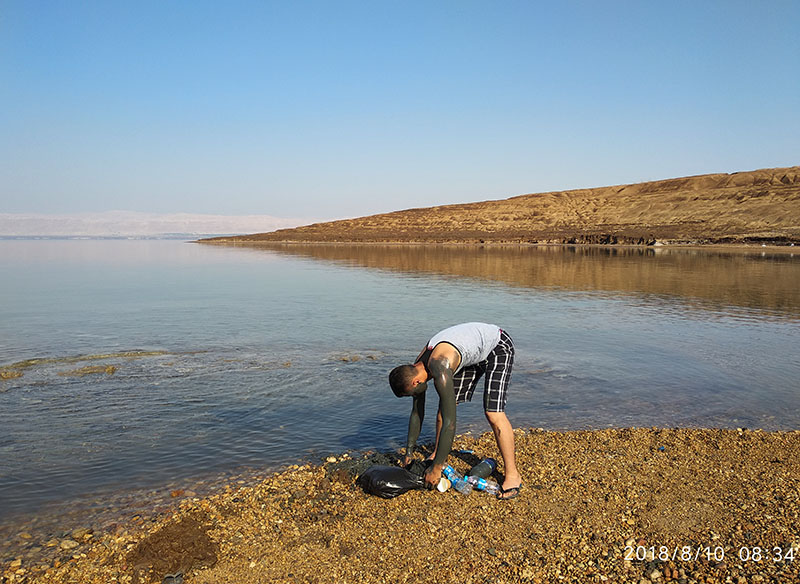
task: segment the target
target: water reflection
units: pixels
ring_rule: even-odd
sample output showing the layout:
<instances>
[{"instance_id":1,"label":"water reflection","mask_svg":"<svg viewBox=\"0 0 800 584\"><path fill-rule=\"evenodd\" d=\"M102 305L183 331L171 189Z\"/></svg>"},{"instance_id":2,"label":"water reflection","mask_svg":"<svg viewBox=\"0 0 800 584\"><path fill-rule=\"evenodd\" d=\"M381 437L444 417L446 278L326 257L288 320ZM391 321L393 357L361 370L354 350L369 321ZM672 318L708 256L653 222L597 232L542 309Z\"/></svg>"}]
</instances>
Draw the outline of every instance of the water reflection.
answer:
<instances>
[{"instance_id":1,"label":"water reflection","mask_svg":"<svg viewBox=\"0 0 800 584\"><path fill-rule=\"evenodd\" d=\"M412 273L426 273L484 279L522 287L681 297L705 309L721 306L766 310L780 316L797 317L800 312L800 256L791 252L738 249L566 247L502 246L497 247L333 244L257 244L258 248L286 254L373 268Z\"/></svg>"},{"instance_id":2,"label":"water reflection","mask_svg":"<svg viewBox=\"0 0 800 584\"><path fill-rule=\"evenodd\" d=\"M463 318L490 319L508 326L517 346L510 410L515 426L566 429L631 426L743 426L785 430L800 427L800 358L796 350L800 303L800 263L794 254L709 249L575 248L337 245L275 245L252 248L190 245L174 242L14 241L0 244L0 268L11 275L0 294L0 365L40 357L18 377L0 380L0 522L11 513L38 510L47 500L60 499L73 511L76 498L127 488L149 488L170 483L245 467L272 468L308 457L317 460L346 449L396 449L402 446L410 403L395 399L385 384L390 368L415 356L425 335ZM480 403L459 409L458 432L487 430ZM117 367L113 374L59 375L87 364ZM432 441L435 426L430 419L420 441ZM106 498L91 504L108 509Z\"/></svg>"}]
</instances>

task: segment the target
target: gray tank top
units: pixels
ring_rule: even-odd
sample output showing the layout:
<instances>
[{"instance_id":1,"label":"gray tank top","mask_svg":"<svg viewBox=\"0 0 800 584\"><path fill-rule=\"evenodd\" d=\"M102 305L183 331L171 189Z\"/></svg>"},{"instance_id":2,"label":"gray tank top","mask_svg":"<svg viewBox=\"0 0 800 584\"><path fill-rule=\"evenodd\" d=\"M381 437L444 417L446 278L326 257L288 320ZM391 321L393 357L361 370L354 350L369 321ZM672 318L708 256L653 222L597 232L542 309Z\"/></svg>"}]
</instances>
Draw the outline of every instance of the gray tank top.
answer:
<instances>
[{"instance_id":1,"label":"gray tank top","mask_svg":"<svg viewBox=\"0 0 800 584\"><path fill-rule=\"evenodd\" d=\"M459 371L464 367L471 366L486 360L489 354L496 346L500 339L500 329L497 325L475 322L471 322L453 326L441 331L432 337L428 343L428 348L433 349L439 342L446 342L454 346L461 355L461 363L455 372Z\"/></svg>"}]
</instances>

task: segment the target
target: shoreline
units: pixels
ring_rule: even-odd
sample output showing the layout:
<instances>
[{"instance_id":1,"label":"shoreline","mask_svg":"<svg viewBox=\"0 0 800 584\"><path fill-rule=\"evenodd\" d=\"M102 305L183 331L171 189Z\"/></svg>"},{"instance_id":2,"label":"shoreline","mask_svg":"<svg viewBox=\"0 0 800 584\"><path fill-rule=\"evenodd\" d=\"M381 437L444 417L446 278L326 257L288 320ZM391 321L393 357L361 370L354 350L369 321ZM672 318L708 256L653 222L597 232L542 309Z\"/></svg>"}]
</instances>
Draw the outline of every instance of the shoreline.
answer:
<instances>
[{"instance_id":1,"label":"shoreline","mask_svg":"<svg viewBox=\"0 0 800 584\"><path fill-rule=\"evenodd\" d=\"M247 485L227 484L205 497L187 497L168 510L111 532L73 533L58 543L59 558L46 566L25 558L0 558L1 582L161 582L167 574L183 573L186 582L420 582L449 581L545 582L559 580L582 582L726 582L795 582L800 570L800 431L675 428L621 428L601 430L548 431L533 429L515 431L524 487L517 501L500 502L478 492L469 495L414 491L388 501L370 496L354 486L352 470L371 461L386 461L386 455L360 460L344 454L317 465L297 464ZM492 435L458 435L453 448L474 450L474 457L497 456ZM662 561L657 556L661 547L679 551L687 545L701 557ZM767 561L740 560L758 547L774 555ZM448 462L463 472L470 461L451 454ZM646 557L651 546L657 550L652 558ZM774 553L794 558L775 560Z\"/></svg>"},{"instance_id":2,"label":"shoreline","mask_svg":"<svg viewBox=\"0 0 800 584\"><path fill-rule=\"evenodd\" d=\"M372 247L376 246L419 247L458 247L479 248L483 247L498 248L565 248L653 250L700 250L761 251L795 253L800 253L800 246L793 242L764 244L760 243L665 243L657 245L651 244L633 244L623 243L613 244L591 243L543 243L488 241L480 242L464 240L460 241L327 241L301 240L268 240L225 238L215 238L186 241L185 242L233 247L285 246L359 246Z\"/></svg>"},{"instance_id":3,"label":"shoreline","mask_svg":"<svg viewBox=\"0 0 800 584\"><path fill-rule=\"evenodd\" d=\"M118 535L131 529L136 529L153 522L177 509L184 500L211 496L231 485L247 486L254 485L275 473L282 472L289 464L271 470L249 468L172 480L154 486L120 489L110 488L74 496L64 500L43 501L36 510L16 510L0 518L0 567L7 558L24 558L26 563L51 564L63 553L58 544L75 533L109 534Z\"/></svg>"}]
</instances>

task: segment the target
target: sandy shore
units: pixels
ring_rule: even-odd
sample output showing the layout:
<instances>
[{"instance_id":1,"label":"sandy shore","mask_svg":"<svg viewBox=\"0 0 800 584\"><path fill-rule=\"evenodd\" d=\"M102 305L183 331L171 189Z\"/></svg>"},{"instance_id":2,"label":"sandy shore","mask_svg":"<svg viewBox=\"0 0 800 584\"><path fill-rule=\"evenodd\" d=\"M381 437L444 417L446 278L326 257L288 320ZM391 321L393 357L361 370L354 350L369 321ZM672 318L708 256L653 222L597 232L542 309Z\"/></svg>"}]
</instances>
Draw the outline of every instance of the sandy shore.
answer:
<instances>
[{"instance_id":1,"label":"sandy shore","mask_svg":"<svg viewBox=\"0 0 800 584\"><path fill-rule=\"evenodd\" d=\"M615 429L561 432L518 429L516 439L524 486L519 498L504 503L482 493L413 491L389 501L365 494L354 484L353 475L382 456L356 462L345 456L319 466L297 466L248 487L228 487L210 497L187 499L173 512L145 526L132 525L120 533L79 533L59 542L61 557L48 566L3 557L0 582L96 583L159 582L223 583L308 582L494 582L797 582L800 571L800 432L699 429ZM463 472L480 456L498 456L492 436L461 436L454 448L474 450L474 454L451 454L450 463Z\"/></svg>"}]
</instances>

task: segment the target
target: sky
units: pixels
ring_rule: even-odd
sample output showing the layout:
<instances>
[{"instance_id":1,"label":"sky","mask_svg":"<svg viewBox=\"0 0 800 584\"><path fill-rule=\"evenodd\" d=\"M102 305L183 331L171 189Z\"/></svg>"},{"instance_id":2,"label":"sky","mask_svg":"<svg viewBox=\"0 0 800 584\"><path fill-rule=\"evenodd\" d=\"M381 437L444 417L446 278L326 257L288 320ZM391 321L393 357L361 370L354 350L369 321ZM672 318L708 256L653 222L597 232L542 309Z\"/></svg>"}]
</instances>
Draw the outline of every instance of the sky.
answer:
<instances>
[{"instance_id":1,"label":"sky","mask_svg":"<svg viewBox=\"0 0 800 584\"><path fill-rule=\"evenodd\" d=\"M0 0L0 213L78 213L122 210L151 213L264 214L277 217L351 217L416 207L504 198L526 193L621 184L715 172L731 172L800 164L800 1L538 2L341 0L260 2L191 0L79 1Z\"/></svg>"}]
</instances>

